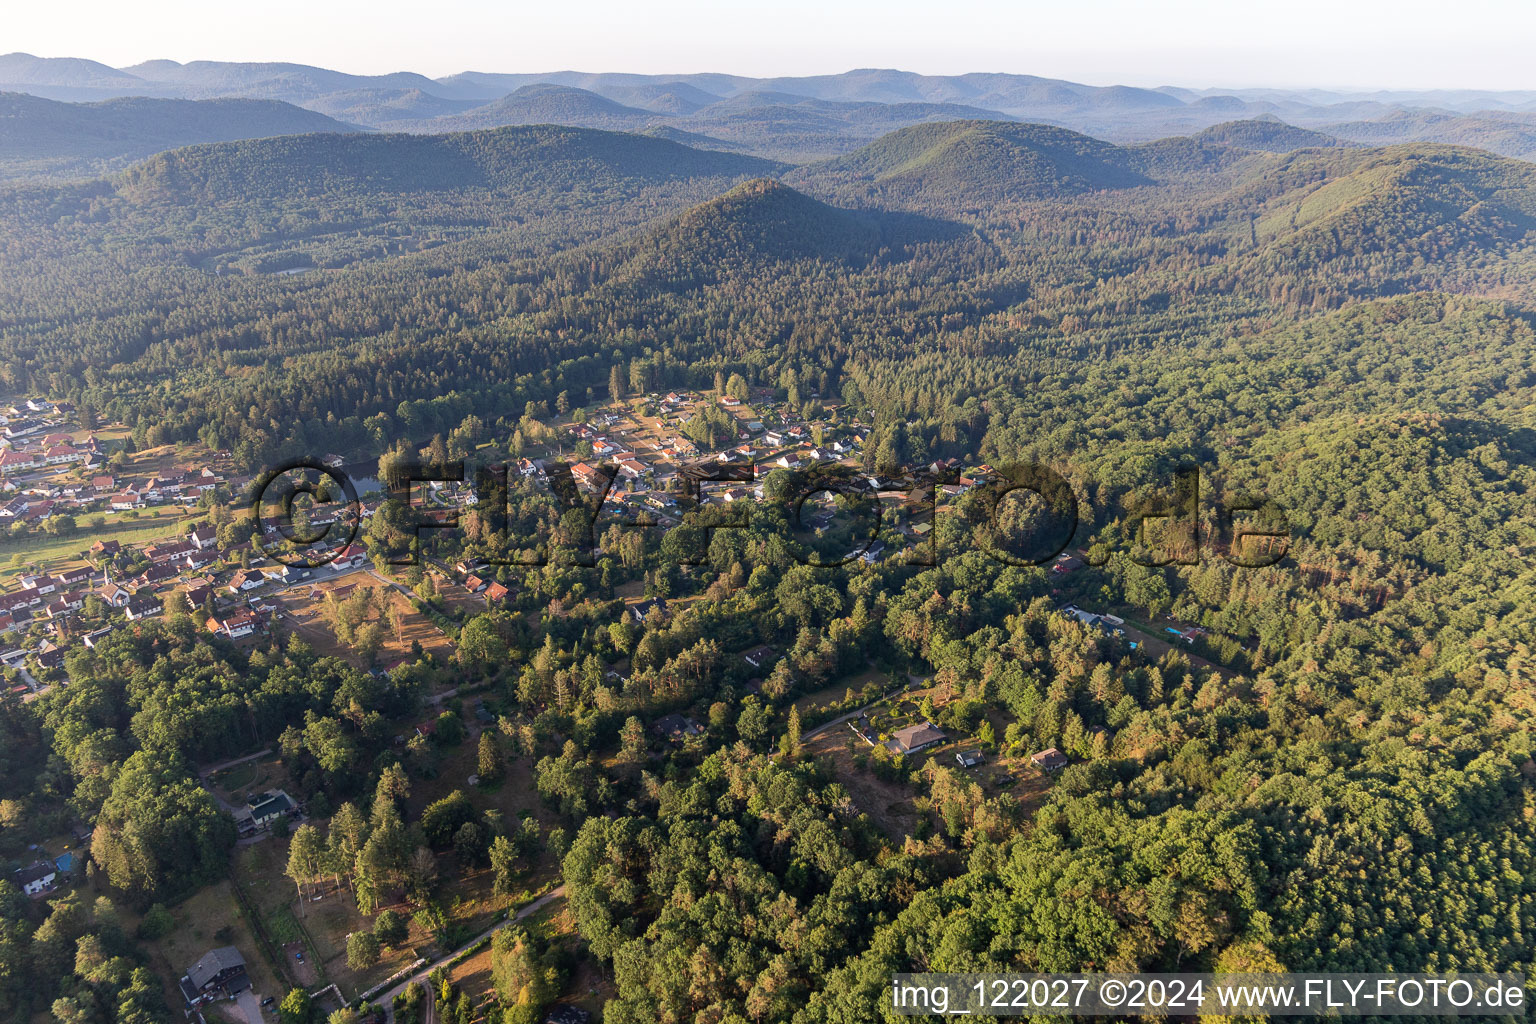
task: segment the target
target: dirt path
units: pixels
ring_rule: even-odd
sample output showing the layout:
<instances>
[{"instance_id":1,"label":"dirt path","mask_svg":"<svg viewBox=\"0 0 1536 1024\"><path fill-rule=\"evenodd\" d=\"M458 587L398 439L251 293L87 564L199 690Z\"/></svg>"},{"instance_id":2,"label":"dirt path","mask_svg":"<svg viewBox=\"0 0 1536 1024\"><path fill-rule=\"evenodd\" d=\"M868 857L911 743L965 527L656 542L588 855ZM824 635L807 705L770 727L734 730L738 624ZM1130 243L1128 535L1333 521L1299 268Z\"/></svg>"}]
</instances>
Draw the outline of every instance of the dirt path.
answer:
<instances>
[{"instance_id":1,"label":"dirt path","mask_svg":"<svg viewBox=\"0 0 1536 1024\"><path fill-rule=\"evenodd\" d=\"M903 686L894 688L883 695L859 707L802 734L802 741L808 741L834 728L855 718L868 709L904 691L907 687Z\"/></svg>"},{"instance_id":2,"label":"dirt path","mask_svg":"<svg viewBox=\"0 0 1536 1024\"><path fill-rule=\"evenodd\" d=\"M269 747L255 753L221 763L209 766L199 770L199 777L206 779L219 772L272 754L273 750Z\"/></svg>"},{"instance_id":3,"label":"dirt path","mask_svg":"<svg viewBox=\"0 0 1536 1024\"><path fill-rule=\"evenodd\" d=\"M1155 659L1160 658L1170 650L1178 650L1194 665L1219 673L1225 678L1231 678L1237 675L1233 671L1194 654L1184 646L1175 646L1168 641L1148 633L1126 621L1121 628L1130 636L1136 639Z\"/></svg>"}]
</instances>

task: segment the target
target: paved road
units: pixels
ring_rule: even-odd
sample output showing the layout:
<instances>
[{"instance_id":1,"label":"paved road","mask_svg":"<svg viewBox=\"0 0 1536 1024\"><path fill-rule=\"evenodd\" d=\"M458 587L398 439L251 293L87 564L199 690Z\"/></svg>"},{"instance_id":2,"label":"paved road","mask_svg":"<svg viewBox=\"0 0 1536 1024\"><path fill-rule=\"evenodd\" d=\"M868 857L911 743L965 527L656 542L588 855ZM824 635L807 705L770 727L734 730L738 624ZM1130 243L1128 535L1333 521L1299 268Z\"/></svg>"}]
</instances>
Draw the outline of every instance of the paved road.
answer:
<instances>
[{"instance_id":1,"label":"paved road","mask_svg":"<svg viewBox=\"0 0 1536 1024\"><path fill-rule=\"evenodd\" d=\"M249 1024L263 1024L262 1013L260 1005L261 997L251 989L247 989L236 997L237 1006L243 1013Z\"/></svg>"},{"instance_id":2,"label":"paved road","mask_svg":"<svg viewBox=\"0 0 1536 1024\"><path fill-rule=\"evenodd\" d=\"M386 1024L394 1024L393 1009L393 998L405 991L409 986L426 981L432 972L457 955L455 950L434 962L424 966L420 971L371 1000L384 1008ZM562 884L519 910L515 915L483 932L464 945L474 945L517 921L525 919L556 899L563 897L566 887Z\"/></svg>"}]
</instances>

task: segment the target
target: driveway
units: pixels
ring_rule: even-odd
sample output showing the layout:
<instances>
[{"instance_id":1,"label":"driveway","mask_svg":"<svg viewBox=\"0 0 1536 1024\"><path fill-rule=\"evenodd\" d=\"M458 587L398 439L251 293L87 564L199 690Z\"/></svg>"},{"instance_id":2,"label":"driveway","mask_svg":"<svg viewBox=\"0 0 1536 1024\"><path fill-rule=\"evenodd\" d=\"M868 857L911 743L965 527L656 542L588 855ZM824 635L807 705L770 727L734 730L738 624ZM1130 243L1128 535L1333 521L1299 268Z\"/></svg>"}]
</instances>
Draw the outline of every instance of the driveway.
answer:
<instances>
[{"instance_id":1,"label":"driveway","mask_svg":"<svg viewBox=\"0 0 1536 1024\"><path fill-rule=\"evenodd\" d=\"M263 1024L263 1017L260 1005L261 997L251 989L247 989L236 997L236 1004L243 1013L249 1024Z\"/></svg>"}]
</instances>

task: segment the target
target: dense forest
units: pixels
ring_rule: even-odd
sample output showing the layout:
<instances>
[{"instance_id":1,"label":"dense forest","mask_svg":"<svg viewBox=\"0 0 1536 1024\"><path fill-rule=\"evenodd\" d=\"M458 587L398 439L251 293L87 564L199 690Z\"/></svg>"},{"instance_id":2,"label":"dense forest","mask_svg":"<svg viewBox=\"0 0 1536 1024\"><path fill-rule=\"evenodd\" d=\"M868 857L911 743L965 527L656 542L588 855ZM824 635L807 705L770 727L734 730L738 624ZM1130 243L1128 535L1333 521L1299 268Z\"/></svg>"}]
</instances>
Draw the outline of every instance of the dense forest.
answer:
<instances>
[{"instance_id":1,"label":"dense forest","mask_svg":"<svg viewBox=\"0 0 1536 1024\"><path fill-rule=\"evenodd\" d=\"M411 543L407 510L391 498L364 530L374 555L412 543L442 563L480 557L514 596L455 625L456 652L370 673L293 640L236 648L181 613L69 653L66 685L29 704L0 698L0 836L15 853L25 821L87 822L97 887L136 911L182 899L227 872L236 837L194 767L273 743L316 828L295 836L295 878L344 875L360 909L444 899L431 859L508 866L553 848L584 957L612 984L605 1022L868 1022L895 972L1127 970L1524 971L1536 961L1536 610L1536 168L1480 151L1439 145L1341 146L1256 124L1124 147L1048 126L960 121L904 128L855 153L799 168L639 135L537 125L432 137L315 135L202 145L157 156L107 180L0 190L0 391L72 402L86 419L124 423L136 446L204 444L251 473L291 455L515 457L609 400L673 389L766 395L818 429L867 431L861 468L875 474L933 463L1050 466L1077 498L1072 574L998 557L1017 538L977 490L935 518L933 565L857 561L832 571L804 565L771 476L740 529L635 530L600 520L595 565L569 557L583 526L546 493L514 486L501 528L477 509L451 534ZM0 1013L88 1021L167 1021L110 898L31 905L0 880ZM921 677L943 692L923 716L995 755L1058 749L1072 762L1036 794L988 793L949 764L859 749L856 774L902 795L898 823L858 800L846 762L805 752L799 698L867 673L840 708ZM448 684L497 702L486 771L519 761L559 830L544 840L447 797L411 821L402 797L437 764L427 742L390 742ZM493 947L507 1022L554 998L570 962L511 931ZM1197 646L1148 655L1059 612L1066 603L1205 630ZM1284 557L1245 567L1227 510L1267 508L1284 519ZM1193 466L1200 492L1188 531L1139 532L1140 517ZM698 735L657 749L650 727L675 712L699 722ZM626 613L626 585L674 603L640 619ZM731 436L715 407L687 428L704 444ZM785 652L769 673L741 662L755 644ZM417 571L402 578L435 611L432 584Z\"/></svg>"}]
</instances>

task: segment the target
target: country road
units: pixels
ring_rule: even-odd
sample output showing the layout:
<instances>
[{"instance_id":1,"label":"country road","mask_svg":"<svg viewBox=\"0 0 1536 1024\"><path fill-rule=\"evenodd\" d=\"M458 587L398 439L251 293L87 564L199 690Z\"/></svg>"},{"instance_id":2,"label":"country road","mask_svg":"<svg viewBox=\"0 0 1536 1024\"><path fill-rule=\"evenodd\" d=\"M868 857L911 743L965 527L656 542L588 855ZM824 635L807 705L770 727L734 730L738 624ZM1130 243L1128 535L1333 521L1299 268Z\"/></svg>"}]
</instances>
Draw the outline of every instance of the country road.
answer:
<instances>
[{"instance_id":1,"label":"country road","mask_svg":"<svg viewBox=\"0 0 1536 1024\"><path fill-rule=\"evenodd\" d=\"M460 951L456 950L423 967L420 971L371 1000L384 1008L386 1024L394 1024L393 1009L393 999L411 986L424 982L432 972L456 956ZM533 901L506 920L488 929L477 936L460 949L475 945L511 924L527 918L556 899L563 897L565 889L563 884Z\"/></svg>"}]
</instances>

